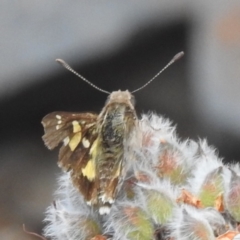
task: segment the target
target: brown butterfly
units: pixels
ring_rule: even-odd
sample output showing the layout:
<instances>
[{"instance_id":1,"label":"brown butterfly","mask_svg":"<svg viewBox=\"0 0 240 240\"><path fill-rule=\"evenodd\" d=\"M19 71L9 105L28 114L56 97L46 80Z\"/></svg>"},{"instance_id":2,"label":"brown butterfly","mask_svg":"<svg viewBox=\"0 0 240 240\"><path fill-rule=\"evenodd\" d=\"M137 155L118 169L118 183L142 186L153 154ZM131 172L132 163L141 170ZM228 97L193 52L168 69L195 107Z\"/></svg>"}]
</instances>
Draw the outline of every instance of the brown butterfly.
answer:
<instances>
[{"instance_id":1,"label":"brown butterfly","mask_svg":"<svg viewBox=\"0 0 240 240\"><path fill-rule=\"evenodd\" d=\"M128 91L115 91L111 93L99 88L77 73L66 63L62 60L56 59L59 63L98 90L109 94L107 102L99 115L90 113L80 113L54 112L45 116L42 121L45 133L43 137L45 144L49 149L53 149L62 142L63 144L59 153L59 166L66 171L70 171L73 183L80 191L89 205L97 207L100 214L108 214L112 205L121 186L120 181L123 177L124 157L125 150L129 147L129 140L137 130L138 121L134 106L134 96ZM165 70L170 65L183 56L183 52L176 55L165 67L150 80L146 84L131 93L138 91L146 86Z\"/></svg>"}]
</instances>

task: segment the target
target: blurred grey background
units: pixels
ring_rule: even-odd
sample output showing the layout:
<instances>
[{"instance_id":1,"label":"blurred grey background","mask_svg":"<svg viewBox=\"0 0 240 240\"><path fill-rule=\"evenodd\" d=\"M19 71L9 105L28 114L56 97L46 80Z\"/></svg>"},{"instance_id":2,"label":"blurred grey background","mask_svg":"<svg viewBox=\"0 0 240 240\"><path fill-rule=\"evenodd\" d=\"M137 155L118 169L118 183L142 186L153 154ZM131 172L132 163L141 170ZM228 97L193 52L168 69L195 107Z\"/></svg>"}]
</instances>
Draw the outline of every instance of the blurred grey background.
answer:
<instances>
[{"instance_id":1,"label":"blurred grey background","mask_svg":"<svg viewBox=\"0 0 240 240\"><path fill-rule=\"evenodd\" d=\"M84 76L100 87L109 91L121 89L135 90L152 77L179 51L185 51L185 57L172 66L150 85L135 95L137 102L136 108L139 114L153 111L171 119L177 126L179 136L183 138L207 138L209 143L219 149L219 154L226 162L240 160L240 37L240 1L219 1L163 0L131 1L127 0L115 1L63 1L35 0L7 1L2 0L0 4L0 134L0 239L36 239L23 233L21 224L25 223L28 230L40 233L43 226L44 211L54 198L53 193L56 188L56 179L60 172L56 165L58 150L51 152L46 149L41 139L44 132L40 123L43 116L49 112L58 110L71 111L100 111L104 104L107 96L91 87L55 62L55 58L62 58Z\"/></svg>"}]
</instances>

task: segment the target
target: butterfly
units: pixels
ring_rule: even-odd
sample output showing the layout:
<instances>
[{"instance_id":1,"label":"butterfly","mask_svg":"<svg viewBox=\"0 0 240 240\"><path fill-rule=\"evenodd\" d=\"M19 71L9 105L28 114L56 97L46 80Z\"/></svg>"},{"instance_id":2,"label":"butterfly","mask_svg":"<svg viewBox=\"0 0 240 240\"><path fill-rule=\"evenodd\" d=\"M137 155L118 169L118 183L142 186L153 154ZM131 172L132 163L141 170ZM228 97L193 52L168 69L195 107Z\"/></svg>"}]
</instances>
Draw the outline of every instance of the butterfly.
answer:
<instances>
[{"instance_id":1,"label":"butterfly","mask_svg":"<svg viewBox=\"0 0 240 240\"><path fill-rule=\"evenodd\" d=\"M124 155L129 145L129 141L137 130L138 120L135 109L133 93L142 89L152 81L170 65L183 56L183 52L180 52L157 74L143 86L131 92L127 91L115 91L111 93L104 90L98 87L76 72L63 60L57 59L59 63L92 86L102 92L109 94L107 101L100 114L86 113L53 112L45 116L42 121L45 133L43 136L44 143L49 149L53 149L62 143L59 153L59 159L58 164L64 170L70 172L72 181L74 185L80 192L83 196L87 204L97 208L100 215L109 214L111 206L114 202L121 186L121 180L124 175Z\"/></svg>"}]
</instances>

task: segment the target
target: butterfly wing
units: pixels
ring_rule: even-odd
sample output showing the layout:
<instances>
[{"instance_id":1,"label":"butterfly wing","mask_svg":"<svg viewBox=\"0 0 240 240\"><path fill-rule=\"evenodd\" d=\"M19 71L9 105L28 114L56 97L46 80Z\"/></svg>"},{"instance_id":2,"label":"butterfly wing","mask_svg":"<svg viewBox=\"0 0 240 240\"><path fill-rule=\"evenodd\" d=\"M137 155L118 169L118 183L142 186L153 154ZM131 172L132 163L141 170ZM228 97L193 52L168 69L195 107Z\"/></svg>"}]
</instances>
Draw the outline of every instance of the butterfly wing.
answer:
<instances>
[{"instance_id":1,"label":"butterfly wing","mask_svg":"<svg viewBox=\"0 0 240 240\"><path fill-rule=\"evenodd\" d=\"M92 199L96 182L96 171L94 161L95 160L93 155L96 154L97 142L98 133L96 123L98 115L90 113L78 113L58 112L54 112L45 116L42 121L45 133L43 137L46 146L50 149L56 148L62 141L63 143L59 153L59 166L67 171L71 171L71 174L73 182L82 193L87 201Z\"/></svg>"}]
</instances>

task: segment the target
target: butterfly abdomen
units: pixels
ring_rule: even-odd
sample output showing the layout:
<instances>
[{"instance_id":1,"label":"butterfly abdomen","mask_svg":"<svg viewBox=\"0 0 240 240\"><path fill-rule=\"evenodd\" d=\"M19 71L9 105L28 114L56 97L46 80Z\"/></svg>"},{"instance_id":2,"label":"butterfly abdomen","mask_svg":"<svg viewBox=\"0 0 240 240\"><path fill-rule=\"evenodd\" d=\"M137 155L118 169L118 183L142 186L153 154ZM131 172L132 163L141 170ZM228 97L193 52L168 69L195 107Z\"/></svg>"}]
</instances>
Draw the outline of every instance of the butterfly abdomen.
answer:
<instances>
[{"instance_id":1,"label":"butterfly abdomen","mask_svg":"<svg viewBox=\"0 0 240 240\"><path fill-rule=\"evenodd\" d=\"M99 193L98 191L99 210L100 214L108 213L111 205L114 201L116 193L116 189L119 181L119 177L122 171L122 166L124 150L125 125L124 116L126 106L118 104L112 104L107 108L101 123L99 131L101 147L101 153L97 160L97 166L99 174Z\"/></svg>"}]
</instances>

